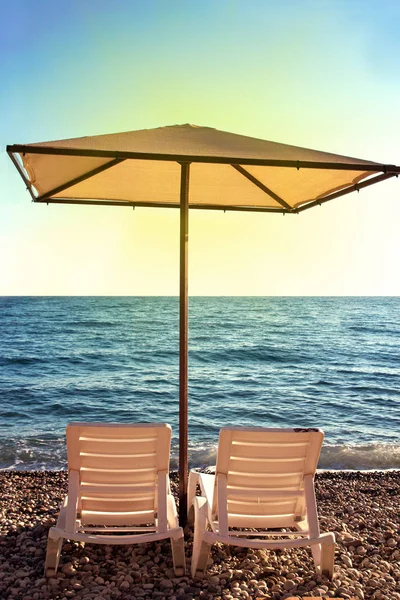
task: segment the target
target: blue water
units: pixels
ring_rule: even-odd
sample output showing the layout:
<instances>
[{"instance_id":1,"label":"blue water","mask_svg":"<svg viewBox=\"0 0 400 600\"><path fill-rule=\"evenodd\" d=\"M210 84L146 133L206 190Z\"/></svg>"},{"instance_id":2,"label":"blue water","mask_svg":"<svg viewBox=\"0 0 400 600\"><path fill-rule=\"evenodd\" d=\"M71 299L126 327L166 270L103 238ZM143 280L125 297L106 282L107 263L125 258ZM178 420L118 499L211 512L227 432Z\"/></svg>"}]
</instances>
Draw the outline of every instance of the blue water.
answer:
<instances>
[{"instance_id":1,"label":"blue water","mask_svg":"<svg viewBox=\"0 0 400 600\"><path fill-rule=\"evenodd\" d=\"M229 424L286 427L321 427L326 433L320 468L400 468L400 298L195 297L190 299L189 338L189 452L191 466L214 463L219 427ZM126 422L167 421L173 428L172 466L176 466L178 421L178 299L169 297L1 297L0 305L0 468L37 469L66 467L64 430L67 423L73 420Z\"/></svg>"}]
</instances>

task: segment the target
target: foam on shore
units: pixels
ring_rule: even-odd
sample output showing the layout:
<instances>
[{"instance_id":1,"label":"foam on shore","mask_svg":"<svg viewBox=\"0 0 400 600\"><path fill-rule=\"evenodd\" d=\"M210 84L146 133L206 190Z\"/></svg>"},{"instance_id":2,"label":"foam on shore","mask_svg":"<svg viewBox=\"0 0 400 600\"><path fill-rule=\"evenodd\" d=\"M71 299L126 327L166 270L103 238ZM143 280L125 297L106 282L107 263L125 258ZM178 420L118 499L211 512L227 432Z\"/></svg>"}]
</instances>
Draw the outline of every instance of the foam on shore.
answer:
<instances>
[{"instance_id":1,"label":"foam on shore","mask_svg":"<svg viewBox=\"0 0 400 600\"><path fill-rule=\"evenodd\" d=\"M400 443L377 443L339 444L332 444L324 443L321 453L319 464L319 469L345 470L377 470L400 469ZM10 440L0 439L0 469L33 470L54 470L65 469L67 464L65 440L64 436L49 440L34 436L30 438ZM217 444L191 445L189 447L189 467L205 467L216 463ZM174 439L171 451L171 468L176 469L178 465L178 450L177 441Z\"/></svg>"}]
</instances>

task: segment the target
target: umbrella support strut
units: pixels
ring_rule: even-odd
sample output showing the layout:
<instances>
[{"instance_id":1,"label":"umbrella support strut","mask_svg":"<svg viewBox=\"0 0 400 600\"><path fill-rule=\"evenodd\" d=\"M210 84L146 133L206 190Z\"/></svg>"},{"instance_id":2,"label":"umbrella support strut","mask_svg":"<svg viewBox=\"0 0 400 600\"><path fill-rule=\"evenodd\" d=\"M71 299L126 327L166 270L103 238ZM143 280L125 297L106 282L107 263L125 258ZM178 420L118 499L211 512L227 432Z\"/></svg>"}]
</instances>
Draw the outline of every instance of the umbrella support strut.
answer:
<instances>
[{"instance_id":1,"label":"umbrella support strut","mask_svg":"<svg viewBox=\"0 0 400 600\"><path fill-rule=\"evenodd\" d=\"M181 163L180 208L180 307L179 374L179 522L182 527L187 523L187 494L188 472L188 225L189 209L189 179L190 163Z\"/></svg>"}]
</instances>

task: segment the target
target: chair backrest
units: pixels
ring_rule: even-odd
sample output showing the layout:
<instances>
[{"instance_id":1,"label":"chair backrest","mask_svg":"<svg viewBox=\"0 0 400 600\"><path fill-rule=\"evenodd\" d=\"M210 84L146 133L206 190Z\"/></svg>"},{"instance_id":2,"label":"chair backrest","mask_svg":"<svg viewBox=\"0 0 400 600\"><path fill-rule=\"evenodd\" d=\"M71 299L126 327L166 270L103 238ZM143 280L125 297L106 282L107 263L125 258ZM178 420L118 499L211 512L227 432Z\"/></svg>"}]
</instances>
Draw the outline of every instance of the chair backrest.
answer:
<instances>
[{"instance_id":1,"label":"chair backrest","mask_svg":"<svg viewBox=\"0 0 400 600\"><path fill-rule=\"evenodd\" d=\"M69 470L78 471L80 480L78 506L81 513L82 524L111 525L115 526L135 524L154 523L157 506L157 475L161 472L168 472L170 452L171 428L168 424L120 424L98 423L72 423L67 426L67 449Z\"/></svg>"},{"instance_id":2,"label":"chair backrest","mask_svg":"<svg viewBox=\"0 0 400 600\"><path fill-rule=\"evenodd\" d=\"M305 513L305 504L303 490L304 475L314 475L317 465L324 435L322 431L317 429L274 429L257 427L251 428L224 427L220 432L216 473L216 485L225 486L225 491L222 495L214 493L213 515L224 512L228 526L246 527L257 526L257 522L266 523L270 517L270 526L283 526L293 522L294 517L301 518ZM218 510L218 498L223 498L225 505Z\"/></svg>"}]
</instances>

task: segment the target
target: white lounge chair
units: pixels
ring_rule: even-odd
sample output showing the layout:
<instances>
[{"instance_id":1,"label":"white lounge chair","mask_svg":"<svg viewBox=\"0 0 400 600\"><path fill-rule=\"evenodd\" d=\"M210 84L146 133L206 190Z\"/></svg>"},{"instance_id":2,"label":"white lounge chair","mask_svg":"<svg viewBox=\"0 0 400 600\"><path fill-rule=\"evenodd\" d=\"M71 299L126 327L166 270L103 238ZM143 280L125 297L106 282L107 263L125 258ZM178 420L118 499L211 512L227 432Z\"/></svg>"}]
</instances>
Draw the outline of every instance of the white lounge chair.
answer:
<instances>
[{"instance_id":1,"label":"white lounge chair","mask_svg":"<svg viewBox=\"0 0 400 600\"><path fill-rule=\"evenodd\" d=\"M169 477L169 467L171 428L166 424L131 424L71 423L66 429L69 477L68 482L68 493L62 506L56 526L49 531L45 569L46 576L53 576L57 571L63 538L88 543L129 545L155 541L167 538L171 539L174 568L176 575L184 574L185 562L183 530L178 524L175 502L170 490Z\"/></svg>"},{"instance_id":2,"label":"white lounge chair","mask_svg":"<svg viewBox=\"0 0 400 600\"><path fill-rule=\"evenodd\" d=\"M271 429L258 427L250 428L224 427L220 432L216 470L215 476L191 471L189 476L188 501L190 516L195 518L194 539L191 571L193 577L204 575L212 542L220 542L236 546L264 549L281 549L311 546L315 566L318 571L331 577L333 573L335 538L333 533L320 534L314 488L314 477L324 435L319 429ZM195 496L197 482L200 486L203 496Z\"/></svg>"}]
</instances>

